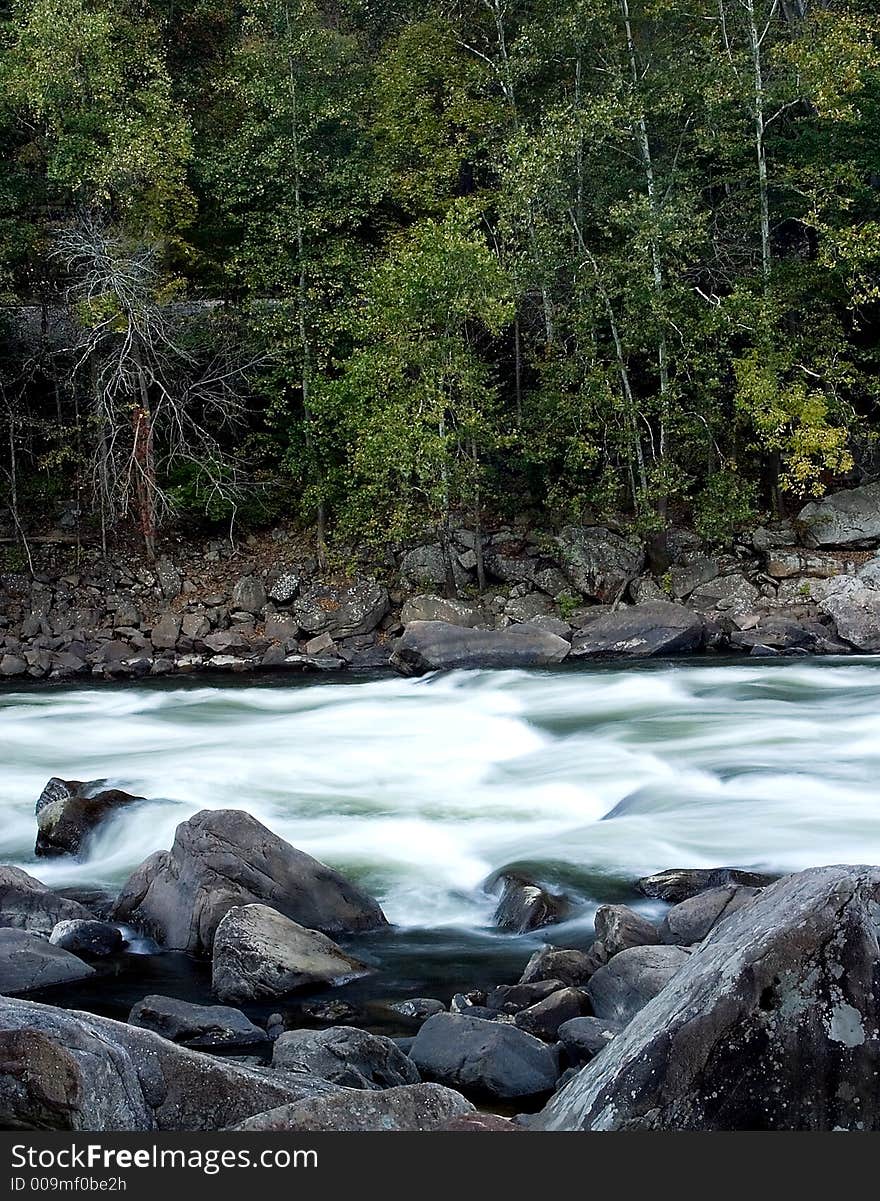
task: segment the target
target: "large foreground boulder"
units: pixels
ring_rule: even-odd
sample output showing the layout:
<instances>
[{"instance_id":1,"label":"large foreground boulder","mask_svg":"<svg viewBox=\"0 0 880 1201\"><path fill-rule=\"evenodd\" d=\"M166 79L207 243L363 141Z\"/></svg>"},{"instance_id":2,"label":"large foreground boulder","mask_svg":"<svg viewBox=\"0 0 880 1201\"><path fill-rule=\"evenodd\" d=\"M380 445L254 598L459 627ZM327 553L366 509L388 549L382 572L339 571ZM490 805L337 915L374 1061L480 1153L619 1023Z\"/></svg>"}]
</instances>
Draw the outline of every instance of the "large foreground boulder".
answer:
<instances>
[{"instance_id":1,"label":"large foreground boulder","mask_svg":"<svg viewBox=\"0 0 880 1201\"><path fill-rule=\"evenodd\" d=\"M553 665L561 662L569 653L571 647L565 639L531 624L518 625L502 630L485 630L462 627L443 621L414 621L409 623L398 640L391 658L391 665L402 675L419 675L436 670L488 667L499 668L523 668Z\"/></svg>"},{"instance_id":2,"label":"large foreground boulder","mask_svg":"<svg viewBox=\"0 0 880 1201\"><path fill-rule=\"evenodd\" d=\"M269 1107L290 1103L332 1089L326 1082L244 1067L182 1048L152 1032L93 1015L0 996L0 1129L91 1131L214 1130L233 1125Z\"/></svg>"},{"instance_id":3,"label":"large foreground boulder","mask_svg":"<svg viewBox=\"0 0 880 1201\"><path fill-rule=\"evenodd\" d=\"M0 866L0 928L8 927L27 930L48 936L59 922L73 920L88 920L92 916L84 906L77 902L58 895L41 882L21 869L13 866Z\"/></svg>"},{"instance_id":4,"label":"large foreground boulder","mask_svg":"<svg viewBox=\"0 0 880 1201\"><path fill-rule=\"evenodd\" d=\"M321 1031L303 1029L287 1031L278 1038L273 1047L272 1066L322 1078L340 1086L359 1089L384 1089L421 1082L415 1063L389 1038L375 1035L352 1026L337 1026Z\"/></svg>"},{"instance_id":5,"label":"large foreground boulder","mask_svg":"<svg viewBox=\"0 0 880 1201\"><path fill-rule=\"evenodd\" d=\"M103 788L105 781L66 781L56 776L48 781L35 806L38 830L35 848L36 855L46 857L80 853L88 837L110 814L144 799L121 790Z\"/></svg>"},{"instance_id":6,"label":"large foreground boulder","mask_svg":"<svg viewBox=\"0 0 880 1201\"><path fill-rule=\"evenodd\" d=\"M214 939L212 965L212 988L222 1001L238 1003L278 997L303 988L340 984L370 973L371 969L345 952L330 939L319 932L302 926L267 906L253 904L229 909L217 928Z\"/></svg>"},{"instance_id":7,"label":"large foreground boulder","mask_svg":"<svg viewBox=\"0 0 880 1201\"><path fill-rule=\"evenodd\" d=\"M590 622L584 630L573 638L571 654L573 658L597 659L618 658L642 658L694 653L703 648L706 628L704 617L684 606L662 601L652 601L611 612Z\"/></svg>"},{"instance_id":8,"label":"large foreground boulder","mask_svg":"<svg viewBox=\"0 0 880 1201\"><path fill-rule=\"evenodd\" d=\"M880 483L875 483L852 489L834 493L804 506L798 515L798 523L802 526L806 544L819 547L849 547L870 546L880 541Z\"/></svg>"},{"instance_id":9,"label":"large foreground boulder","mask_svg":"<svg viewBox=\"0 0 880 1201\"><path fill-rule=\"evenodd\" d=\"M345 1089L321 1096L316 1096L270 1110L238 1124L235 1129L243 1131L376 1132L409 1131L421 1132L439 1129L456 1117L475 1113L474 1106L457 1092L439 1085L419 1083L390 1088L383 1091Z\"/></svg>"},{"instance_id":10,"label":"large foreground boulder","mask_svg":"<svg viewBox=\"0 0 880 1201\"><path fill-rule=\"evenodd\" d=\"M880 907L880 869L872 867L825 867L787 876L769 887L751 903L718 925L667 985L587 1068L583 1069L529 1124L547 1130L685 1129L704 1130L880 1130L880 1096L876 1084L880 1070L880 1004L878 926Z\"/></svg>"},{"instance_id":11,"label":"large foreground boulder","mask_svg":"<svg viewBox=\"0 0 880 1201\"><path fill-rule=\"evenodd\" d=\"M254 1024L238 1009L220 1005L200 1005L161 995L148 995L134 1005L128 1016L129 1024L154 1031L173 1042L196 1049L225 1049L264 1048L269 1041L266 1032Z\"/></svg>"},{"instance_id":12,"label":"large foreground boulder","mask_svg":"<svg viewBox=\"0 0 880 1201\"><path fill-rule=\"evenodd\" d=\"M230 908L262 901L302 925L331 935L375 929L387 923L378 903L337 872L279 838L249 814L239 810L203 810L177 828L172 849L152 854L138 867L123 888L114 911L116 919L134 925L166 946L196 953L209 953L219 921Z\"/></svg>"},{"instance_id":13,"label":"large foreground boulder","mask_svg":"<svg viewBox=\"0 0 880 1201\"><path fill-rule=\"evenodd\" d=\"M559 1075L558 1053L537 1038L509 1024L459 1014L443 1013L429 1018L420 1029L410 1049L410 1055L423 1077L482 1096L507 1099L532 1096L551 1091Z\"/></svg>"},{"instance_id":14,"label":"large foreground boulder","mask_svg":"<svg viewBox=\"0 0 880 1201\"><path fill-rule=\"evenodd\" d=\"M93 974L94 969L77 957L62 948L51 944L39 935L20 929L0 929L0 994L13 995L31 992L61 984L66 984L85 979Z\"/></svg>"}]
</instances>

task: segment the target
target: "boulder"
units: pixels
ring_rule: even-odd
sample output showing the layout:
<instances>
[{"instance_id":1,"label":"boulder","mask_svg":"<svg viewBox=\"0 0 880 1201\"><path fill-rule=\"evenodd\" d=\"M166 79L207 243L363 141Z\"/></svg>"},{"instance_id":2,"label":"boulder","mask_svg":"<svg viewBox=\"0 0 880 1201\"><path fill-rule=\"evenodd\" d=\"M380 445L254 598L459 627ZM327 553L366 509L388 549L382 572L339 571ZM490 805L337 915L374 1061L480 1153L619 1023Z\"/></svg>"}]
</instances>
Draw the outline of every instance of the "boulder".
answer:
<instances>
[{"instance_id":1,"label":"boulder","mask_svg":"<svg viewBox=\"0 0 880 1201\"><path fill-rule=\"evenodd\" d=\"M547 1130L880 1130L880 1096L875 1085L880 1069L880 1003L875 979L880 952L876 914L880 903L880 871L876 867L822 867L784 877L712 931L659 996L647 1005L605 1051L560 1092L529 1125Z\"/></svg>"},{"instance_id":2,"label":"boulder","mask_svg":"<svg viewBox=\"0 0 880 1201\"><path fill-rule=\"evenodd\" d=\"M761 888L773 881L773 876L730 867L706 869L670 869L639 879L635 887L645 896L676 904L708 889L736 884L752 888Z\"/></svg>"},{"instance_id":3,"label":"boulder","mask_svg":"<svg viewBox=\"0 0 880 1201\"><path fill-rule=\"evenodd\" d=\"M499 929L520 933L540 928L564 919L571 910L570 902L563 896L553 895L545 888L526 878L511 873L499 878L503 885L501 896L495 911L493 921Z\"/></svg>"},{"instance_id":4,"label":"boulder","mask_svg":"<svg viewBox=\"0 0 880 1201\"><path fill-rule=\"evenodd\" d=\"M335 639L345 638L372 632L388 612L390 604L387 590L375 580L365 579L346 587L315 586L298 598L291 609L300 628L311 636L327 632Z\"/></svg>"},{"instance_id":5,"label":"boulder","mask_svg":"<svg viewBox=\"0 0 880 1201\"><path fill-rule=\"evenodd\" d=\"M337 1085L358 1089L384 1089L421 1082L418 1071L412 1060L387 1037L377 1036L352 1026L336 1026L324 1031L293 1030L283 1033L274 1044L272 1061L273 1067L319 1077Z\"/></svg>"},{"instance_id":6,"label":"boulder","mask_svg":"<svg viewBox=\"0 0 880 1201\"><path fill-rule=\"evenodd\" d=\"M231 907L263 901L299 924L329 934L351 933L383 927L387 922L378 903L338 873L278 837L247 813L239 810L204 810L177 827L172 850L154 853L139 866L122 889L114 910L115 919L135 925L164 945L196 953L209 953L218 922Z\"/></svg>"},{"instance_id":7,"label":"boulder","mask_svg":"<svg viewBox=\"0 0 880 1201\"><path fill-rule=\"evenodd\" d=\"M293 1131L314 1132L353 1132L430 1131L442 1128L453 1118L475 1113L473 1105L457 1092L439 1085L419 1083L390 1088L382 1091L346 1089L272 1109L238 1124L235 1130L269 1132Z\"/></svg>"},{"instance_id":8,"label":"boulder","mask_svg":"<svg viewBox=\"0 0 880 1201\"><path fill-rule=\"evenodd\" d=\"M880 588L872 587L868 581L855 577L841 576L829 582L824 596L819 603L820 612L831 618L838 635L857 650L870 653L880 650Z\"/></svg>"},{"instance_id":9,"label":"boulder","mask_svg":"<svg viewBox=\"0 0 880 1201\"><path fill-rule=\"evenodd\" d=\"M686 555L684 561L671 568L671 583L673 596L680 600L689 596L695 589L716 579L719 574L719 563L714 559L700 554Z\"/></svg>"},{"instance_id":10,"label":"boulder","mask_svg":"<svg viewBox=\"0 0 880 1201\"><path fill-rule=\"evenodd\" d=\"M689 951L675 946L658 945L633 947L622 951L593 974L585 987L595 1016L625 1024L662 990L689 959Z\"/></svg>"},{"instance_id":11,"label":"boulder","mask_svg":"<svg viewBox=\"0 0 880 1201\"><path fill-rule=\"evenodd\" d=\"M49 939L51 944L80 957L104 957L121 951L125 943L122 933L118 927L110 923L97 920L72 919L58 922L51 932Z\"/></svg>"},{"instance_id":12,"label":"boulder","mask_svg":"<svg viewBox=\"0 0 880 1201\"><path fill-rule=\"evenodd\" d=\"M8 677L12 677L26 674L28 670L28 662L15 654L5 653L0 656L0 676Z\"/></svg>"},{"instance_id":13,"label":"boulder","mask_svg":"<svg viewBox=\"0 0 880 1201\"><path fill-rule=\"evenodd\" d=\"M121 790L103 788L104 781L67 781L54 777L48 781L36 803L35 810L38 828L35 855L45 857L78 853L93 830L112 813L144 799Z\"/></svg>"},{"instance_id":14,"label":"boulder","mask_svg":"<svg viewBox=\"0 0 880 1201\"><path fill-rule=\"evenodd\" d=\"M0 866L0 929L9 927L31 931L48 936L59 921L91 919L91 914L82 904L59 895L21 869L13 866Z\"/></svg>"},{"instance_id":15,"label":"boulder","mask_svg":"<svg viewBox=\"0 0 880 1201\"><path fill-rule=\"evenodd\" d=\"M597 910L594 918L596 945L593 949L606 960L624 950L634 946L653 945L662 941L656 925L624 904L601 905Z\"/></svg>"},{"instance_id":16,"label":"boulder","mask_svg":"<svg viewBox=\"0 0 880 1201\"><path fill-rule=\"evenodd\" d=\"M499 1115L487 1113L470 1113L451 1118L438 1128L440 1132L453 1133L488 1133L505 1132L524 1133L523 1128L512 1121Z\"/></svg>"},{"instance_id":17,"label":"boulder","mask_svg":"<svg viewBox=\"0 0 880 1201\"><path fill-rule=\"evenodd\" d=\"M432 998L412 998L392 1003L388 1008L393 1012L405 1018L420 1022L437 1013L446 1011L446 1007L443 1002Z\"/></svg>"},{"instance_id":18,"label":"boulder","mask_svg":"<svg viewBox=\"0 0 880 1201\"><path fill-rule=\"evenodd\" d=\"M571 649L567 641L554 634L532 625L517 625L504 630L481 630L465 628L438 621L414 621L409 624L396 644L391 660L392 666L402 675L419 675L435 670L486 667L516 667L523 668L553 665L562 661Z\"/></svg>"},{"instance_id":19,"label":"boulder","mask_svg":"<svg viewBox=\"0 0 880 1201\"><path fill-rule=\"evenodd\" d=\"M265 905L250 904L229 909L217 926L213 942L212 969L212 988L221 1001L238 1003L276 997L307 987L341 984L370 973L370 969L346 953L325 935L300 925Z\"/></svg>"},{"instance_id":20,"label":"boulder","mask_svg":"<svg viewBox=\"0 0 880 1201\"><path fill-rule=\"evenodd\" d=\"M732 573L715 579L695 589L690 595L689 602L695 608L700 610L713 609L734 614L751 613L759 602L761 595L759 589L741 573Z\"/></svg>"},{"instance_id":21,"label":"boulder","mask_svg":"<svg viewBox=\"0 0 880 1201\"><path fill-rule=\"evenodd\" d=\"M561 1024L558 1029L558 1035L568 1062L574 1066L580 1066L594 1058L598 1054L624 1029L624 1024L591 1016L578 1016Z\"/></svg>"},{"instance_id":22,"label":"boulder","mask_svg":"<svg viewBox=\"0 0 880 1201\"><path fill-rule=\"evenodd\" d=\"M644 563L644 552L642 546L633 540L629 540L603 527L591 526L587 527L569 526L563 529L557 539L562 569L575 589L589 599L602 603L613 603L621 597L629 583L639 575Z\"/></svg>"},{"instance_id":23,"label":"boulder","mask_svg":"<svg viewBox=\"0 0 880 1201\"><path fill-rule=\"evenodd\" d=\"M130 1025L150 1030L173 1042L196 1049L228 1049L263 1048L269 1043L266 1032L254 1024L238 1009L220 1005L200 1005L160 995L148 995L133 1006L127 1019Z\"/></svg>"},{"instance_id":24,"label":"boulder","mask_svg":"<svg viewBox=\"0 0 880 1201\"><path fill-rule=\"evenodd\" d=\"M480 1095L503 1099L535 1096L552 1090L559 1075L558 1057L556 1052L538 1039L512 1025L459 1014L437 1014L427 1020L416 1035L410 1055L423 1077Z\"/></svg>"},{"instance_id":25,"label":"boulder","mask_svg":"<svg viewBox=\"0 0 880 1201\"><path fill-rule=\"evenodd\" d=\"M401 612L401 622L404 626L414 621L440 621L452 625L473 628L487 624L485 616L480 608L457 600L448 599L433 595L418 595L409 598L404 602Z\"/></svg>"},{"instance_id":26,"label":"boulder","mask_svg":"<svg viewBox=\"0 0 880 1201\"><path fill-rule=\"evenodd\" d=\"M536 951L529 960L520 979L520 984L530 984L537 981L558 980L566 985L584 985L604 960L589 952L552 946L546 946Z\"/></svg>"},{"instance_id":27,"label":"boulder","mask_svg":"<svg viewBox=\"0 0 880 1201\"><path fill-rule=\"evenodd\" d=\"M545 999L566 986L559 979L548 979L525 984L504 985L495 987L487 996L487 1007L500 1013L515 1014Z\"/></svg>"},{"instance_id":28,"label":"boulder","mask_svg":"<svg viewBox=\"0 0 880 1201\"><path fill-rule=\"evenodd\" d=\"M268 595L271 600L277 604L288 604L295 599L299 591L301 580L299 574L293 571L285 571L280 574L270 588Z\"/></svg>"},{"instance_id":29,"label":"boulder","mask_svg":"<svg viewBox=\"0 0 880 1201\"><path fill-rule=\"evenodd\" d=\"M5 928L0 930L0 994L9 995L23 994L57 985L85 979L93 974L94 969L69 952L51 944L40 935L21 929Z\"/></svg>"},{"instance_id":30,"label":"boulder","mask_svg":"<svg viewBox=\"0 0 880 1201\"><path fill-rule=\"evenodd\" d=\"M173 613L169 612L162 615L153 627L150 636L150 640L154 650L172 650L176 647L177 641L180 635L181 623L180 617Z\"/></svg>"},{"instance_id":31,"label":"boulder","mask_svg":"<svg viewBox=\"0 0 880 1201\"><path fill-rule=\"evenodd\" d=\"M399 569L402 580L411 587L425 591L431 587L446 587L446 566L440 543L434 543L413 548L404 555L400 562ZM469 579L468 569L462 565L457 555L452 554L450 564L455 585L460 589L467 586ZM476 560L475 553L473 559L475 564Z\"/></svg>"},{"instance_id":32,"label":"boulder","mask_svg":"<svg viewBox=\"0 0 880 1201\"><path fill-rule=\"evenodd\" d=\"M0 1125L3 1129L86 1131L215 1130L233 1125L262 1110L333 1089L326 1082L292 1077L230 1063L180 1047L152 1032L106 1018L0 996Z\"/></svg>"},{"instance_id":33,"label":"boulder","mask_svg":"<svg viewBox=\"0 0 880 1201\"><path fill-rule=\"evenodd\" d=\"M717 923L750 902L761 890L735 885L727 885L722 887L709 889L675 905L665 915L660 927L660 936L663 943L681 946L689 946L702 941Z\"/></svg>"},{"instance_id":34,"label":"boulder","mask_svg":"<svg viewBox=\"0 0 880 1201\"><path fill-rule=\"evenodd\" d=\"M819 547L862 547L876 545L880 539L880 482L833 493L819 500L808 503L800 511L797 519L804 532L804 539L808 545Z\"/></svg>"},{"instance_id":35,"label":"boulder","mask_svg":"<svg viewBox=\"0 0 880 1201\"><path fill-rule=\"evenodd\" d=\"M238 580L234 587L232 595L232 608L245 613L256 614L260 613L266 605L267 595L262 580L254 575L249 575Z\"/></svg>"},{"instance_id":36,"label":"boulder","mask_svg":"<svg viewBox=\"0 0 880 1201\"><path fill-rule=\"evenodd\" d=\"M581 989L573 987L565 987L517 1013L514 1020L517 1027L545 1041L555 1042L561 1025L569 1020L589 1014L591 1010L590 1002L585 992Z\"/></svg>"},{"instance_id":37,"label":"boulder","mask_svg":"<svg viewBox=\"0 0 880 1201\"><path fill-rule=\"evenodd\" d=\"M704 618L684 606L662 601L654 601L610 612L589 623L585 629L573 637L571 653L573 658L603 659L608 658L641 658L692 653L701 650L704 644L706 628Z\"/></svg>"}]
</instances>

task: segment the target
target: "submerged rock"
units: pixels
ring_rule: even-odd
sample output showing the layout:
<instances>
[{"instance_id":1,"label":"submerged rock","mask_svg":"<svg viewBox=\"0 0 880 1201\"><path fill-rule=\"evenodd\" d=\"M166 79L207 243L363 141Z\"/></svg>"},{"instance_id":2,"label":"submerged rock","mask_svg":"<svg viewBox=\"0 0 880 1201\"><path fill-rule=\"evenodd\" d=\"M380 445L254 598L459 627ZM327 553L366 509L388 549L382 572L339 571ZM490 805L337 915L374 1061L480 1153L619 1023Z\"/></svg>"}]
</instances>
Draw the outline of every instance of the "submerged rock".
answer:
<instances>
[{"instance_id":1,"label":"submerged rock","mask_svg":"<svg viewBox=\"0 0 880 1201\"><path fill-rule=\"evenodd\" d=\"M571 905L566 897L550 893L546 888L522 876L510 873L496 878L491 884L502 883L502 893L494 914L494 923L499 929L522 933L543 927L562 920L570 913Z\"/></svg>"},{"instance_id":2,"label":"submerged rock","mask_svg":"<svg viewBox=\"0 0 880 1201\"><path fill-rule=\"evenodd\" d=\"M106 789L102 787L103 781L66 781L54 776L48 782L37 801L35 810L38 828L35 855L44 857L79 853L88 837L111 813L145 799L118 789Z\"/></svg>"},{"instance_id":3,"label":"submerged rock","mask_svg":"<svg viewBox=\"0 0 880 1201\"><path fill-rule=\"evenodd\" d=\"M468 628L441 621L414 621L409 623L396 645L391 658L391 665L402 675L419 675L435 670L485 667L533 667L557 664L567 657L571 648L565 639L531 624L516 625L504 630L485 630Z\"/></svg>"},{"instance_id":4,"label":"submerged rock","mask_svg":"<svg viewBox=\"0 0 880 1201\"><path fill-rule=\"evenodd\" d=\"M773 876L731 867L722 867L707 869L688 868L682 869L668 869L640 879L636 882L636 888L645 896L676 904L709 889L733 884L756 888L763 887L775 880Z\"/></svg>"},{"instance_id":5,"label":"submerged rock","mask_svg":"<svg viewBox=\"0 0 880 1201\"><path fill-rule=\"evenodd\" d=\"M148 995L134 1005L128 1016L128 1024L153 1031L173 1042L196 1049L263 1048L268 1042L268 1034L250 1021L239 1009L220 1005L199 1005L160 995Z\"/></svg>"}]
</instances>

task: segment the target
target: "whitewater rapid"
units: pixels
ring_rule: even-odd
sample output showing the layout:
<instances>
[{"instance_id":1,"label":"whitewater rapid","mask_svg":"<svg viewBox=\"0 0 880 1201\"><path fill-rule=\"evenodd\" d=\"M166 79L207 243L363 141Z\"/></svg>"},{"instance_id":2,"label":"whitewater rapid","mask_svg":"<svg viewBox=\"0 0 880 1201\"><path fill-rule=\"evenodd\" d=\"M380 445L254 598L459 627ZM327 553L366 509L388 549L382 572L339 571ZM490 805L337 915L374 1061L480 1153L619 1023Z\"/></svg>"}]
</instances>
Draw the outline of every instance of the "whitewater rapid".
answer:
<instances>
[{"instance_id":1,"label":"whitewater rapid","mask_svg":"<svg viewBox=\"0 0 880 1201\"><path fill-rule=\"evenodd\" d=\"M149 852L170 846L176 825L201 808L242 807L297 846L355 877L379 897L391 921L401 928L486 928L495 903L480 885L506 864L528 864L543 879L583 899L582 915L642 874L665 867L734 864L779 872L832 862L880 862L880 660L672 665L544 672L460 672L417 680L385 678L371 680L45 689L0 692L0 861L16 863L53 886L118 885ZM34 802L49 776L105 780L152 800L122 812L106 825L83 861L33 859Z\"/></svg>"}]
</instances>

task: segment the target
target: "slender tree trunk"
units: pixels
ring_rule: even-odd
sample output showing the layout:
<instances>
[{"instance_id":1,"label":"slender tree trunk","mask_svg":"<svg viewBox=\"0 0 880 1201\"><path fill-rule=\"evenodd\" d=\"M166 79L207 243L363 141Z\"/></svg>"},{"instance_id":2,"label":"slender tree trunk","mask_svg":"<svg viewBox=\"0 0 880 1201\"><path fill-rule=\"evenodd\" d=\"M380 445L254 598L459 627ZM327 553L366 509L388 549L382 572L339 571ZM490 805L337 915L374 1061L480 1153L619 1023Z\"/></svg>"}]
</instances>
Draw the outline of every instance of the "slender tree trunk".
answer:
<instances>
[{"instance_id":1,"label":"slender tree trunk","mask_svg":"<svg viewBox=\"0 0 880 1201\"><path fill-rule=\"evenodd\" d=\"M760 218L761 265L764 290L768 289L771 265L768 169L767 165L765 131L766 127L763 70L761 47L762 38L757 27L754 0L742 0L747 18L747 30L752 63L753 83L753 116Z\"/></svg>"},{"instance_id":2,"label":"slender tree trunk","mask_svg":"<svg viewBox=\"0 0 880 1201\"><path fill-rule=\"evenodd\" d=\"M522 405L522 370L521 337L520 321L517 315L514 324L514 345L515 367L515 395L516 415L518 426L522 425L523 414Z\"/></svg>"},{"instance_id":3,"label":"slender tree trunk","mask_svg":"<svg viewBox=\"0 0 880 1201\"><path fill-rule=\"evenodd\" d=\"M139 344L135 336L132 346L132 354L136 369L138 385L138 401L132 410L133 452L135 471L135 485L139 522L147 555L150 560L156 559L157 527L157 481L153 421L149 397L149 391Z\"/></svg>"},{"instance_id":4,"label":"slender tree trunk","mask_svg":"<svg viewBox=\"0 0 880 1201\"><path fill-rule=\"evenodd\" d=\"M474 506L473 511L474 533L474 548L478 589L481 594L486 591L486 579L482 540L481 491L479 481L479 460L476 439L471 438L471 452L473 467Z\"/></svg>"}]
</instances>

